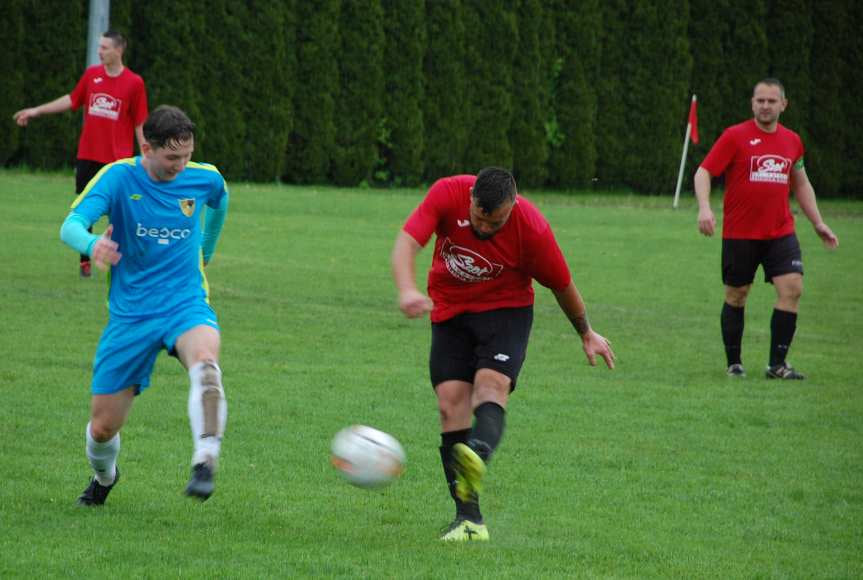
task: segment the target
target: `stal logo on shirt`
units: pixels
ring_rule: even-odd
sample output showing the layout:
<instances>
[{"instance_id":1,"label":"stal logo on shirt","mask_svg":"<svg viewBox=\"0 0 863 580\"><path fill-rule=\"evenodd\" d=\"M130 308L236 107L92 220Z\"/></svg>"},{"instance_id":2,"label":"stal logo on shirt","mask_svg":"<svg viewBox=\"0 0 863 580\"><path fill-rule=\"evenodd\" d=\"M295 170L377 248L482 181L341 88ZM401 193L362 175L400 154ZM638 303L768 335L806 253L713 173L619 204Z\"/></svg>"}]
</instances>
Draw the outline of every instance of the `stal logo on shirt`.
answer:
<instances>
[{"instance_id":1,"label":"stal logo on shirt","mask_svg":"<svg viewBox=\"0 0 863 580\"><path fill-rule=\"evenodd\" d=\"M764 182L785 184L788 183L788 175L792 160L776 155L767 154L769 155L755 156L751 157L750 172L750 181L755 182Z\"/></svg>"},{"instance_id":2,"label":"stal logo on shirt","mask_svg":"<svg viewBox=\"0 0 863 580\"><path fill-rule=\"evenodd\" d=\"M116 121L119 117L122 104L122 100L104 93L94 93L90 95L90 101L88 111L90 115L111 119Z\"/></svg>"},{"instance_id":3,"label":"stal logo on shirt","mask_svg":"<svg viewBox=\"0 0 863 580\"><path fill-rule=\"evenodd\" d=\"M493 263L481 255L467 248L455 245L447 237L440 250L440 254L446 265L447 269L455 278L467 282L478 282L490 280L497 277L503 269L502 265Z\"/></svg>"}]
</instances>

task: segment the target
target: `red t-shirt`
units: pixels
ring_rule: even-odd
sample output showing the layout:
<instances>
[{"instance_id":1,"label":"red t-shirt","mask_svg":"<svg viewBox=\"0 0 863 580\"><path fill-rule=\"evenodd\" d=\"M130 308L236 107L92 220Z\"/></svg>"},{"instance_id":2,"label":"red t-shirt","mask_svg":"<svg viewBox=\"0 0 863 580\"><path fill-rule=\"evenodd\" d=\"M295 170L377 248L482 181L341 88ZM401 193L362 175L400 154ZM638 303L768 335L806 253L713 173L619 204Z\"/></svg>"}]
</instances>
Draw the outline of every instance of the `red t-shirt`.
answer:
<instances>
[{"instance_id":1,"label":"red t-shirt","mask_svg":"<svg viewBox=\"0 0 863 580\"><path fill-rule=\"evenodd\" d=\"M78 148L78 159L107 163L134 156L134 128L146 120L148 113L147 95L142 78L125 67L119 76L112 77L107 74L104 65L99 64L87 68L74 89L70 94L73 110L84 107L83 114L84 122Z\"/></svg>"},{"instance_id":2,"label":"red t-shirt","mask_svg":"<svg viewBox=\"0 0 863 580\"><path fill-rule=\"evenodd\" d=\"M803 157L804 149L799 135L778 123L775 133L768 133L760 129L753 119L727 128L713 146L701 165L714 177L725 172L725 184L723 232L723 239L773 239L794 233L794 220L790 210L789 201L792 167Z\"/></svg>"},{"instance_id":3,"label":"red t-shirt","mask_svg":"<svg viewBox=\"0 0 863 580\"><path fill-rule=\"evenodd\" d=\"M428 294L435 304L431 316L432 323L444 321L464 312L481 312L495 309L528 306L534 303L533 279L553 290L563 290L571 281L570 271L548 223L536 207L519 195L507 223L488 240L480 240L473 232L469 219L470 191L477 177L471 175L459 175L438 180L430 189L426 197L409 217L403 229L422 246L426 245L432 233L436 234L435 250L428 280Z\"/></svg>"}]
</instances>

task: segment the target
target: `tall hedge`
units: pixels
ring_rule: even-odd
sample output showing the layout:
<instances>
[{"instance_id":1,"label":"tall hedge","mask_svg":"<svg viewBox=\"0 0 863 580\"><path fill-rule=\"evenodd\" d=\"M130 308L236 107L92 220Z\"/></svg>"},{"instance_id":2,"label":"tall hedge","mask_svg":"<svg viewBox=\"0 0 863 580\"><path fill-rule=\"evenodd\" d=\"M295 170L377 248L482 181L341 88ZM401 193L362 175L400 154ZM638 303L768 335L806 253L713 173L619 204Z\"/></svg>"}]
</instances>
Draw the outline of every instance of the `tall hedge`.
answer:
<instances>
[{"instance_id":1,"label":"tall hedge","mask_svg":"<svg viewBox=\"0 0 863 580\"><path fill-rule=\"evenodd\" d=\"M550 152L550 180L552 184L564 187L582 187L590 185L595 176L597 154L595 128L597 105L595 84L597 79L599 54L598 45L602 17L598 0L591 0L580 3L578 10L573 10L568 2L563 0L554 3L557 24L556 35L560 67L554 94L554 106L560 138Z\"/></svg>"},{"instance_id":2,"label":"tall hedge","mask_svg":"<svg viewBox=\"0 0 863 580\"><path fill-rule=\"evenodd\" d=\"M260 89L248 83L241 62L232 55L245 53L249 47L245 39L246 30L244 24L248 20L245 5L231 0L209 0L203 15L204 30L222 30L222 35L205 34L198 40L197 48L206 58L206 65L196 72L199 86L204 87L199 102L200 118L195 121L202 128L196 147L200 151L195 158L215 164L227 179L232 180L246 178L244 159L234 153L237 145L244 142L246 113L243 109L245 102L243 87L248 91Z\"/></svg>"},{"instance_id":3,"label":"tall hedge","mask_svg":"<svg viewBox=\"0 0 863 580\"><path fill-rule=\"evenodd\" d=\"M767 13L766 0L729 0L724 21L728 23L728 34L723 45L726 72L720 80L728 84L728 106L725 108L721 126L726 127L752 117L751 98L755 83L769 74L769 54L766 31Z\"/></svg>"},{"instance_id":4,"label":"tall hedge","mask_svg":"<svg viewBox=\"0 0 863 580\"><path fill-rule=\"evenodd\" d=\"M848 89L843 83L843 51L849 36L859 35L859 30L849 29L849 15L845 8L845 3L837 0L824 0L813 4L812 11L814 27L813 46L810 75L812 80L812 107L809 113L809 142L804 144L807 148L806 159L807 172L817 192L838 193L842 188L842 181L849 164L846 155L845 131L848 126L847 112L843 104L843 96Z\"/></svg>"},{"instance_id":5,"label":"tall hedge","mask_svg":"<svg viewBox=\"0 0 863 580\"><path fill-rule=\"evenodd\" d=\"M211 79L203 74L208 62L200 41L190 43L190 39L200 39L210 33L206 26L206 13L188 3L171 0L148 0L147 4L135 3L133 10L133 23L136 35L135 50L137 55L141 55L137 72L144 78L147 87L149 104L151 111L160 105L172 105L181 108L197 126L195 159L208 160L209 145L208 140L211 124L203 114L202 102L205 96L211 94L213 87L204 84Z\"/></svg>"},{"instance_id":6,"label":"tall hedge","mask_svg":"<svg viewBox=\"0 0 863 580\"><path fill-rule=\"evenodd\" d=\"M23 83L21 92L15 96L17 102L3 122L11 122L10 117L17 109L39 105L72 92L86 66L86 20L83 6L79 3L56 0L46 0L38 2L24 2L21 8L24 24L24 53L17 64L21 69ZM40 168L58 168L71 165L75 161L83 114L80 110L40 117L31 121L27 128L19 130L20 159L29 165Z\"/></svg>"},{"instance_id":7,"label":"tall hedge","mask_svg":"<svg viewBox=\"0 0 863 580\"><path fill-rule=\"evenodd\" d=\"M474 173L487 166L511 167L513 157L508 134L513 112L512 99L513 90L512 65L518 38L513 0L466 0L464 15L466 26L465 60L466 74L470 81L466 86L465 104L470 110L469 128L463 162L464 171Z\"/></svg>"},{"instance_id":8,"label":"tall hedge","mask_svg":"<svg viewBox=\"0 0 863 580\"><path fill-rule=\"evenodd\" d=\"M513 110L509 134L513 159L512 167L518 184L522 187L534 187L544 185L547 175L548 144L546 136L545 123L548 116L548 98L549 86L540 38L544 34L545 14L540 0L521 0L518 10L518 43L513 62L513 86L512 90Z\"/></svg>"},{"instance_id":9,"label":"tall hedge","mask_svg":"<svg viewBox=\"0 0 863 580\"><path fill-rule=\"evenodd\" d=\"M279 179L285 170L288 142L294 123L293 95L297 88L294 80L297 74L295 1L289 0L274 3L267 0L256 0L249 3L248 18L242 23L245 32L241 54L254 54L259 65L248 70L244 67L237 69L242 89L239 111L243 118L245 132L240 142L233 145L242 144L244 165L244 178L259 181L271 181Z\"/></svg>"},{"instance_id":10,"label":"tall hedge","mask_svg":"<svg viewBox=\"0 0 863 580\"><path fill-rule=\"evenodd\" d=\"M426 45L425 0L384 0L384 22L386 39L384 65L384 109L379 138L381 162L378 168L384 173L375 176L377 180L396 184L415 185L421 180L424 166L424 124L422 106L424 95L423 61Z\"/></svg>"},{"instance_id":11,"label":"tall hedge","mask_svg":"<svg viewBox=\"0 0 863 580\"><path fill-rule=\"evenodd\" d=\"M330 157L335 147L336 128L334 118L335 102L339 89L338 48L340 44L339 27L340 2L336 0L303 0L296 4L296 48L297 72L294 80L295 88L293 101L294 117L293 129L290 133L283 178L287 181L298 183L325 183L329 179Z\"/></svg>"},{"instance_id":12,"label":"tall hedge","mask_svg":"<svg viewBox=\"0 0 863 580\"><path fill-rule=\"evenodd\" d=\"M809 0L771 0L768 7L767 31L770 60L770 75L781 80L785 88L789 104L781 119L782 124L798 132L807 141L807 121L811 89L810 76L813 33Z\"/></svg>"},{"instance_id":13,"label":"tall hedge","mask_svg":"<svg viewBox=\"0 0 863 580\"><path fill-rule=\"evenodd\" d=\"M842 54L843 66L840 71L844 88L837 99L845 114L845 125L840 134L844 135L844 145L841 151L835 152L840 166L839 176L840 183L834 192L863 198L863 141L859 137L860 128L863 127L863 110L860 106L859 96L863 91L863 37L860 32L863 28L863 14L858 5L858 10L848 10L844 17L845 23L842 38ZM822 103L813 99L812 108L819 107Z\"/></svg>"},{"instance_id":14,"label":"tall hedge","mask_svg":"<svg viewBox=\"0 0 863 580\"><path fill-rule=\"evenodd\" d=\"M331 179L338 185L353 186L367 180L377 160L378 127L383 114L383 59L384 39L382 18L383 12L380 0L354 0L343 3L340 16L341 52L339 60L340 84L335 111L336 136L331 169Z\"/></svg>"},{"instance_id":15,"label":"tall hedge","mask_svg":"<svg viewBox=\"0 0 863 580\"><path fill-rule=\"evenodd\" d=\"M733 96L726 78L730 73L725 60L724 43L730 32L728 23L723 16L728 8L728 0L690 0L690 13L689 28L690 48L693 64L689 91L697 96L698 103L697 108L700 143L689 147L689 162L685 176L685 189L691 189L694 172L710 148L726 127L725 123L730 118L726 111L731 108L737 109L740 96Z\"/></svg>"},{"instance_id":16,"label":"tall hedge","mask_svg":"<svg viewBox=\"0 0 863 580\"><path fill-rule=\"evenodd\" d=\"M602 188L616 186L623 184L624 168L623 161L626 153L628 132L624 84L625 78L621 72L625 64L631 57L626 48L628 34L627 19L630 9L629 0L609 0L601 4L602 23L600 40L602 49L599 61L600 65L596 88L597 100L596 131L600 132L601 137L596 139L596 169L597 185Z\"/></svg>"},{"instance_id":17,"label":"tall hedge","mask_svg":"<svg viewBox=\"0 0 863 580\"><path fill-rule=\"evenodd\" d=\"M853 0L619 0L571 2L564 0L252 0L215 0L205 6L189 0L112 1L111 24L130 38L125 62L146 79L152 107L168 102L183 107L200 127L197 158L216 162L230 179L353 184L358 182L412 184L493 164L512 167L523 186L570 187L628 187L641 192L668 192L674 184L690 95L698 94L701 145L691 147L686 183L690 188L692 171L724 128L752 117L750 100L753 84L765 76L777 76L785 83L790 106L781 120L804 136L809 173L820 195L847 194L863 196L863 145L854 132L863 122L855 98L863 89L859 1ZM0 108L8 120L0 129L0 163L67 168L74 160L81 121L80 112L37 119L28 129L16 128L9 117L18 109L52 100L71 91L83 71L89 0L8 0L1 4Z\"/></svg>"},{"instance_id":18,"label":"tall hedge","mask_svg":"<svg viewBox=\"0 0 863 580\"><path fill-rule=\"evenodd\" d=\"M469 110L465 103L467 82L465 64L465 45L467 41L461 0L433 0L426 3L427 48L424 60L425 94L423 106L425 156L425 180L432 181L443 176L464 172L463 155L467 142Z\"/></svg>"},{"instance_id":19,"label":"tall hedge","mask_svg":"<svg viewBox=\"0 0 863 580\"><path fill-rule=\"evenodd\" d=\"M631 66L627 72L624 93L627 104L629 137L625 157L625 177L628 184L641 191L653 193L674 192L678 167L675 161L681 154L683 131L689 103L689 81L692 65L688 41L688 0L673 0L657 4L649 0L637 0L633 6L632 23L642 27L642 31L631 30L627 46L630 54L640 56L637 66Z\"/></svg>"},{"instance_id":20,"label":"tall hedge","mask_svg":"<svg viewBox=\"0 0 863 580\"><path fill-rule=\"evenodd\" d=\"M0 153L0 167L10 161L15 161L14 157L19 151L19 139L25 130L18 128L11 118L16 111L31 105L23 100L25 69L22 65L25 59L25 21L23 12L25 0L7 0L0 8L0 20L3 24L0 28L0 46L5 47L0 52L0 76L3 80L0 84Z\"/></svg>"}]
</instances>

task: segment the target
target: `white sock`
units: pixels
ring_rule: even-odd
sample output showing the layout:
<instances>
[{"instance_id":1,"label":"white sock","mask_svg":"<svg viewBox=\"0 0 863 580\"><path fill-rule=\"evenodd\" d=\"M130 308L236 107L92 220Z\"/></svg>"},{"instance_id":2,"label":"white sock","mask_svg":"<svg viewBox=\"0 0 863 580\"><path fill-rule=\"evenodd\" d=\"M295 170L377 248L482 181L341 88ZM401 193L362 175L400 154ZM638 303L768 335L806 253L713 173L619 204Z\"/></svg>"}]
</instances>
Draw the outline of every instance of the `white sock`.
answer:
<instances>
[{"instance_id":1,"label":"white sock","mask_svg":"<svg viewBox=\"0 0 863 580\"><path fill-rule=\"evenodd\" d=\"M202 361L189 368L190 388L188 411L194 444L193 465L206 462L215 470L219 456L221 440L224 432L227 416L227 406L221 379L222 373L215 361Z\"/></svg>"},{"instance_id":2,"label":"white sock","mask_svg":"<svg viewBox=\"0 0 863 580\"><path fill-rule=\"evenodd\" d=\"M95 473L95 477L99 484L105 486L111 485L114 481L116 476L116 460L120 450L120 436L118 432L112 439L105 442L98 442L92 437L91 430L91 424L88 422L86 429L86 454L90 464Z\"/></svg>"}]
</instances>

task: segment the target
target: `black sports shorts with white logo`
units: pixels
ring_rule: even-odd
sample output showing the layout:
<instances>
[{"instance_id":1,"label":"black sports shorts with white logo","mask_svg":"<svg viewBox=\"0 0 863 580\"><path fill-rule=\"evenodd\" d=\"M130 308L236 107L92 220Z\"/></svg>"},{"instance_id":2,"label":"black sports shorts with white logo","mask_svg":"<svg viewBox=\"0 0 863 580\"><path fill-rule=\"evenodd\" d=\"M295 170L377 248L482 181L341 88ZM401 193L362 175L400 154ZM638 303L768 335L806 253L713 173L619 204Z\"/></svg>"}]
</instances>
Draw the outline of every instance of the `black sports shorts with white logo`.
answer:
<instances>
[{"instance_id":1,"label":"black sports shorts with white logo","mask_svg":"<svg viewBox=\"0 0 863 580\"><path fill-rule=\"evenodd\" d=\"M722 254L722 279L724 284L733 287L745 286L752 283L759 264L763 267L765 282L771 282L774 277L785 274L794 273L803 274L802 252L797 237L794 233L780 238L767 240L723 239Z\"/></svg>"},{"instance_id":2,"label":"black sports shorts with white logo","mask_svg":"<svg viewBox=\"0 0 863 580\"><path fill-rule=\"evenodd\" d=\"M443 322L432 324L432 337L429 366L431 382L433 387L447 380L459 380L472 383L477 370L487 368L502 373L511 379L510 391L514 390L519 372L524 362L533 318L533 306L516 308L506 308L477 313L463 313Z\"/></svg>"}]
</instances>

